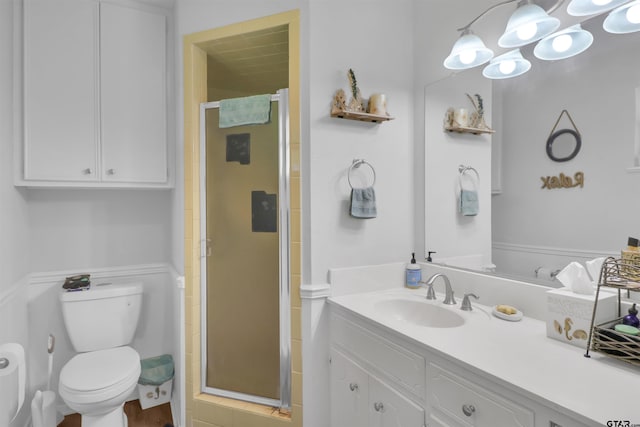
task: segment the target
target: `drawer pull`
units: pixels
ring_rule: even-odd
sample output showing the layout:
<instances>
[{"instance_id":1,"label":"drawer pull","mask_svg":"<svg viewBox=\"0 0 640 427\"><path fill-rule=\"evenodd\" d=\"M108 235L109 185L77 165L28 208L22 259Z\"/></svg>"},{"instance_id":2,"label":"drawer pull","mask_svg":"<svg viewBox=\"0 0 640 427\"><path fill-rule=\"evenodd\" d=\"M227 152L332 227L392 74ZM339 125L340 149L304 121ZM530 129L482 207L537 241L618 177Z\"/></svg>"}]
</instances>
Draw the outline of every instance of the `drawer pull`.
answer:
<instances>
[{"instance_id":1,"label":"drawer pull","mask_svg":"<svg viewBox=\"0 0 640 427\"><path fill-rule=\"evenodd\" d=\"M473 405L469 404L464 404L462 407L462 411L464 414L465 415L469 417L473 415L475 411L475 407Z\"/></svg>"},{"instance_id":2,"label":"drawer pull","mask_svg":"<svg viewBox=\"0 0 640 427\"><path fill-rule=\"evenodd\" d=\"M108 169L107 172L108 175L113 175L115 174L115 170L113 169Z\"/></svg>"},{"instance_id":3,"label":"drawer pull","mask_svg":"<svg viewBox=\"0 0 640 427\"><path fill-rule=\"evenodd\" d=\"M359 387L357 383L351 383L350 382L349 387L351 391L355 391L358 390Z\"/></svg>"},{"instance_id":4,"label":"drawer pull","mask_svg":"<svg viewBox=\"0 0 640 427\"><path fill-rule=\"evenodd\" d=\"M89 175L93 173L92 169L91 168L87 168L83 170L83 173L87 175Z\"/></svg>"},{"instance_id":5,"label":"drawer pull","mask_svg":"<svg viewBox=\"0 0 640 427\"><path fill-rule=\"evenodd\" d=\"M374 406L375 411L379 412L383 412L384 410L384 406L382 402L375 402L373 406Z\"/></svg>"}]
</instances>

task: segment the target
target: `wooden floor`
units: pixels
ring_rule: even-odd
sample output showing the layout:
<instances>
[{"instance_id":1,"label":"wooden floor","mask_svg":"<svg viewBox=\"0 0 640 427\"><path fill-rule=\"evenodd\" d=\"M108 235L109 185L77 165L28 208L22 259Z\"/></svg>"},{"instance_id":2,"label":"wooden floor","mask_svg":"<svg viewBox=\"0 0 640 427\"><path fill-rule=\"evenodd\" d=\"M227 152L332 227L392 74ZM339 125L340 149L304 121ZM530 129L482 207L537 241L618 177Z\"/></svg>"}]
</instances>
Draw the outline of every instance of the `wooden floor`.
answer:
<instances>
[{"instance_id":1,"label":"wooden floor","mask_svg":"<svg viewBox=\"0 0 640 427\"><path fill-rule=\"evenodd\" d=\"M124 408L128 418L128 423L129 427L160 427L173 426L170 404L167 403L143 410L141 409L139 401L135 400L126 403ZM58 427L81 427L81 418L79 414L73 414L65 417Z\"/></svg>"}]
</instances>

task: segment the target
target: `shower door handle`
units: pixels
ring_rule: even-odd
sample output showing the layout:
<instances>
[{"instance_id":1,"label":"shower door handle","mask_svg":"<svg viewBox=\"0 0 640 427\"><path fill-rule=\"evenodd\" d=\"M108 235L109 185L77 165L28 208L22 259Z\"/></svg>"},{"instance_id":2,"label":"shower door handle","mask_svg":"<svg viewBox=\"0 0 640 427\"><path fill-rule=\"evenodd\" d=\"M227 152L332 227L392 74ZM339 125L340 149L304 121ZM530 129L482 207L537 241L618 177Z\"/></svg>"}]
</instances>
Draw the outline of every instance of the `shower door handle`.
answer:
<instances>
[{"instance_id":1,"label":"shower door handle","mask_svg":"<svg viewBox=\"0 0 640 427\"><path fill-rule=\"evenodd\" d=\"M212 240L209 238L205 239L201 239L201 258L203 258L211 256L212 252L212 245L211 247Z\"/></svg>"}]
</instances>

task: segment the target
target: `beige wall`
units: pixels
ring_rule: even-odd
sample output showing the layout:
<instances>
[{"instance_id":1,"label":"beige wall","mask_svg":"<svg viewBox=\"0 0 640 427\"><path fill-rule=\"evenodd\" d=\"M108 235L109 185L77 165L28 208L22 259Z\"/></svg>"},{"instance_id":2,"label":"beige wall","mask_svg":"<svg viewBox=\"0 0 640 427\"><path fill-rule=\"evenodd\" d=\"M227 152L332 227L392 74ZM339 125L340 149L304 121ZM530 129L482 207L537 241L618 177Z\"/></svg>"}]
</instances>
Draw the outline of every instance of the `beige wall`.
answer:
<instances>
[{"instance_id":1,"label":"beige wall","mask_svg":"<svg viewBox=\"0 0 640 427\"><path fill-rule=\"evenodd\" d=\"M185 241L185 268L186 288L185 292L186 328L186 410L187 426L204 427L249 427L302 426L302 374L299 289L301 280L300 255L301 246L300 221L300 113L299 56L299 11L291 11L267 17L189 35L184 38L184 99ZM200 392L200 280L199 149L199 103L207 101L206 74L207 53L200 47L207 41L272 27L280 25L289 25L289 78L291 189L291 257L290 261L291 289L292 407L290 414L282 414L276 409L207 395Z\"/></svg>"}]
</instances>

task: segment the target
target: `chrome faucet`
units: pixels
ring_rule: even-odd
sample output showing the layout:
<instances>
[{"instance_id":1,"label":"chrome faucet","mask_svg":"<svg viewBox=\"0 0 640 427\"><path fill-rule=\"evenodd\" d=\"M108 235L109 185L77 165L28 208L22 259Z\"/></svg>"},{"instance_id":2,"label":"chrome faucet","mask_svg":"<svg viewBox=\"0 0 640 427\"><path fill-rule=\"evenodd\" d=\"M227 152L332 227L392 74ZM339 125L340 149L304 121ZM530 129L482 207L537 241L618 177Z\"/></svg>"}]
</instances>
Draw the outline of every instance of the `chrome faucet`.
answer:
<instances>
[{"instance_id":1,"label":"chrome faucet","mask_svg":"<svg viewBox=\"0 0 640 427\"><path fill-rule=\"evenodd\" d=\"M479 297L472 293L465 293L464 296L461 306L461 310L468 311L472 311L472 306L469 297L473 297L478 301Z\"/></svg>"},{"instance_id":2,"label":"chrome faucet","mask_svg":"<svg viewBox=\"0 0 640 427\"><path fill-rule=\"evenodd\" d=\"M444 304L452 305L456 304L454 297L454 293L451 286L450 282L447 276L442 273L436 273L429 278L425 283L427 290L427 294L426 299L431 300L436 300L435 292L433 288L433 284L438 277L442 277L445 284L445 295Z\"/></svg>"}]
</instances>

